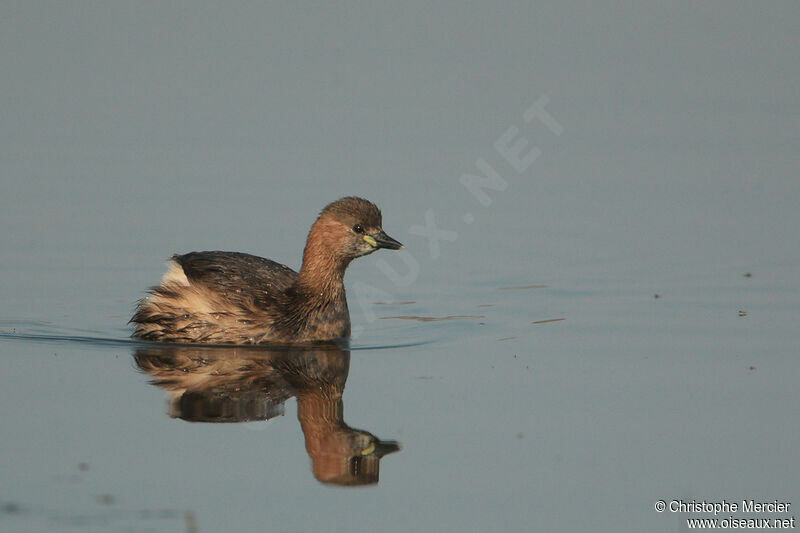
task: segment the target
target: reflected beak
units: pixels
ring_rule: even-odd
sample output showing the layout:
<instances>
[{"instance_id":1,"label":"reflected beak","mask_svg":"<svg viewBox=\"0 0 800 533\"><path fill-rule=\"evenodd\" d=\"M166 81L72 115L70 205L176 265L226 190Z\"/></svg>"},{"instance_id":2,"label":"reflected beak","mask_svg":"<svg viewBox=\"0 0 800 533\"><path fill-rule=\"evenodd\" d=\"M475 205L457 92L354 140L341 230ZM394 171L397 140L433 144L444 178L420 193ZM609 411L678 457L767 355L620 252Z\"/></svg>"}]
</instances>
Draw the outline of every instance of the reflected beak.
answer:
<instances>
[{"instance_id":1,"label":"reflected beak","mask_svg":"<svg viewBox=\"0 0 800 533\"><path fill-rule=\"evenodd\" d=\"M395 250L403 249L403 245L398 241L387 235L383 230L378 233L373 235L366 235L364 238L367 242L376 248L383 248Z\"/></svg>"},{"instance_id":2,"label":"reflected beak","mask_svg":"<svg viewBox=\"0 0 800 533\"><path fill-rule=\"evenodd\" d=\"M382 441L378 440L375 445L374 455L381 459L383 456L402 450L402 445L395 441Z\"/></svg>"}]
</instances>

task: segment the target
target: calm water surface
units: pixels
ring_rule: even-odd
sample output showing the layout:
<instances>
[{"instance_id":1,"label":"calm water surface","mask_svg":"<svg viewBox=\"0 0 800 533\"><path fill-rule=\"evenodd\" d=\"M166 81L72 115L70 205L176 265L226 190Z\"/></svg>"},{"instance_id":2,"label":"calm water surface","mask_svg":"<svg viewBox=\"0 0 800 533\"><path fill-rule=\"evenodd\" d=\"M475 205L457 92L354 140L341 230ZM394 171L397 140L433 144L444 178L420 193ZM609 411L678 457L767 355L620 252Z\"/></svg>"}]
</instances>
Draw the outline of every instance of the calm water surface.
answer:
<instances>
[{"instance_id":1,"label":"calm water surface","mask_svg":"<svg viewBox=\"0 0 800 533\"><path fill-rule=\"evenodd\" d=\"M745 498L755 494L789 499L796 494L796 352L797 288L780 285L789 272L758 268L748 278L740 268L721 269L712 276L686 275L654 284L614 279L587 267L581 284L563 277L544 279L526 271L490 282L454 282L449 290L419 281L396 295L398 304L372 304L375 321L353 315L363 331L350 350L275 352L254 349L153 346L126 342L124 324L131 303L116 303L116 315L98 316L109 302L85 294L71 304L86 311L82 320L96 328L65 328L70 318L43 308L38 321L6 318L2 326L0 407L5 428L2 458L2 519L9 531L81 530L160 531L247 531L394 531L400 523L417 530L523 531L538 523L544 528L610 529L623 512L644 529L653 521L649 505L661 498ZM357 429L403 446L381 460L360 461ZM105 274L122 280L112 289L134 297L139 290L124 270ZM348 274L378 285L383 274L367 265ZM662 530L677 530L677 517L663 517ZM360 489L330 484L331 478L340 483L369 483ZM59 273L65 287L71 280L69 269ZM312 413L297 414L304 400ZM490 261L475 249L472 257Z\"/></svg>"},{"instance_id":2,"label":"calm water surface","mask_svg":"<svg viewBox=\"0 0 800 533\"><path fill-rule=\"evenodd\" d=\"M695 9L590 9L475 6L436 13L412 2L402 14L365 6L338 11L271 8L180 10L38 8L23 2L0 18L3 119L0 123L0 531L200 532L685 531L685 514L655 512L656 501L791 501L790 518L800 504L798 390L800 334L800 203L796 7L744 9L711 2ZM136 301L160 276L171 253L218 249L251 252L298 268L306 232L323 204L350 193L372 199L383 209L385 230L407 246L403 253L380 252L352 264L345 279L355 334L349 349L279 350L173 347L131 342L126 324ZM482 188L466 187L488 164L504 180ZM529 112L546 108L559 127Z\"/></svg>"}]
</instances>

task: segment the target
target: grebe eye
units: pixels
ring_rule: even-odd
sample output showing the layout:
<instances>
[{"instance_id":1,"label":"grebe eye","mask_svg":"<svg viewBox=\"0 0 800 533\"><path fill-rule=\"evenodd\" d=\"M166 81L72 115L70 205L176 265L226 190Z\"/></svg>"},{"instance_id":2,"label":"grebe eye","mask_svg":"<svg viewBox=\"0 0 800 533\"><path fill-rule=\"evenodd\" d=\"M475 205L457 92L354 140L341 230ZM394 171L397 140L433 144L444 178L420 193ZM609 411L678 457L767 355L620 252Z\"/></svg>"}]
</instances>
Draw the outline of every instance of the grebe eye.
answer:
<instances>
[{"instance_id":1,"label":"grebe eye","mask_svg":"<svg viewBox=\"0 0 800 533\"><path fill-rule=\"evenodd\" d=\"M364 233L363 232L363 227L359 224L358 224L353 227L353 231L358 234Z\"/></svg>"}]
</instances>

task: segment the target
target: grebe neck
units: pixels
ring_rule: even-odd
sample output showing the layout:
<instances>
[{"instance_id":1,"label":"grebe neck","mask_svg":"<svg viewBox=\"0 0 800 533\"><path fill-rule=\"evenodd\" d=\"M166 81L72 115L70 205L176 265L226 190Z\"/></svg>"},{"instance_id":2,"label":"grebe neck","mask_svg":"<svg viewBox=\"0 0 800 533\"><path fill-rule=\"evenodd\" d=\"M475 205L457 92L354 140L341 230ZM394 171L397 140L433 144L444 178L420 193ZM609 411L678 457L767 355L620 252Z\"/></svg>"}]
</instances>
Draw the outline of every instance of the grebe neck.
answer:
<instances>
[{"instance_id":1,"label":"grebe neck","mask_svg":"<svg viewBox=\"0 0 800 533\"><path fill-rule=\"evenodd\" d=\"M345 271L352 258L340 252L344 244L341 240L339 229L334 222L323 216L319 218L311 228L303 254L303 260L297 283L298 287L311 294L325 298L335 298L344 292L343 280Z\"/></svg>"}]
</instances>

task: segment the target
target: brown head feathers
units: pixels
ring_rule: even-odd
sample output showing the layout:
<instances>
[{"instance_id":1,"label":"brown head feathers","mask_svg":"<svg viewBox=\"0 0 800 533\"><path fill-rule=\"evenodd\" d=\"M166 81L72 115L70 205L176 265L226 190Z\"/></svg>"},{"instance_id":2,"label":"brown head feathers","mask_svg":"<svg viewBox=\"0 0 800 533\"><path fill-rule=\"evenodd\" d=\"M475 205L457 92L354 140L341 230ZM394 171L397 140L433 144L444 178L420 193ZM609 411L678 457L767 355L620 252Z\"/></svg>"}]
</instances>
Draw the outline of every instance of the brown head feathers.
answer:
<instances>
[{"instance_id":1,"label":"brown head feathers","mask_svg":"<svg viewBox=\"0 0 800 533\"><path fill-rule=\"evenodd\" d=\"M365 199L352 196L348 196L330 203L322 209L320 216L326 215L330 215L343 223L353 226L360 223L364 228L380 228L382 223L382 215L380 209L373 203Z\"/></svg>"}]
</instances>

